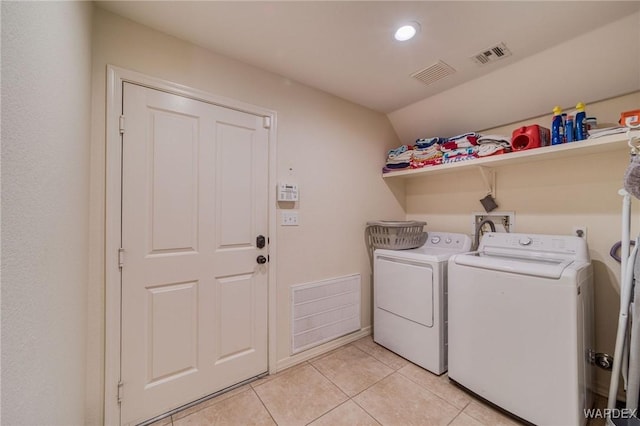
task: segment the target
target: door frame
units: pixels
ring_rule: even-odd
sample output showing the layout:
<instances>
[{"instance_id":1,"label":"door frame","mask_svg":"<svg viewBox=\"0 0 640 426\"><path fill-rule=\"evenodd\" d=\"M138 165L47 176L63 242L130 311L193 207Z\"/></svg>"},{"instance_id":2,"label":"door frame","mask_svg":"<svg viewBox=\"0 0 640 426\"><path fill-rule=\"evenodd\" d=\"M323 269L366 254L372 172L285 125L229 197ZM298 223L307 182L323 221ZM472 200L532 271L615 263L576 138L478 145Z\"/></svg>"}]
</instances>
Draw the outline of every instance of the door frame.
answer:
<instances>
[{"instance_id":1,"label":"door frame","mask_svg":"<svg viewBox=\"0 0 640 426\"><path fill-rule=\"evenodd\" d=\"M122 87L124 82L131 83L215 105L256 115L270 121L268 132L269 155L268 164L268 220L269 254L276 253L276 149L276 112L268 109L212 94L196 89L107 64L106 110L105 223L105 312L104 407L104 424L111 425L120 424L120 406L117 401L121 367L121 271L119 265L119 249L121 245L122 224L121 220L122 180L122 138L120 132L120 117L122 113L123 97ZM268 276L268 348L267 352L269 373L274 373L276 369L276 255L270 258Z\"/></svg>"}]
</instances>

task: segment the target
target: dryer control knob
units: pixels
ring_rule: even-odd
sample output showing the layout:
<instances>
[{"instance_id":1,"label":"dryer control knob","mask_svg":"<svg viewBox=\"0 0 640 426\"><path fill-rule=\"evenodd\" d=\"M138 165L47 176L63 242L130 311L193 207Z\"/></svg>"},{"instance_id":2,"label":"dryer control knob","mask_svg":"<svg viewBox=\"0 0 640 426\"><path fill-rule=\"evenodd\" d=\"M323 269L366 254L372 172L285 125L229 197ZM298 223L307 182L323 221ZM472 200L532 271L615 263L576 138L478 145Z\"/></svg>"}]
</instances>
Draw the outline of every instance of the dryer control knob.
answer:
<instances>
[{"instance_id":1,"label":"dryer control knob","mask_svg":"<svg viewBox=\"0 0 640 426\"><path fill-rule=\"evenodd\" d=\"M431 238L431 243L436 244L438 244L440 241L440 237L438 236L436 236Z\"/></svg>"},{"instance_id":2,"label":"dryer control knob","mask_svg":"<svg viewBox=\"0 0 640 426\"><path fill-rule=\"evenodd\" d=\"M450 244L452 241L452 239L450 238L446 238L445 242L446 244Z\"/></svg>"},{"instance_id":3,"label":"dryer control knob","mask_svg":"<svg viewBox=\"0 0 640 426\"><path fill-rule=\"evenodd\" d=\"M532 239L529 237L524 237L520 239L519 242L520 245L527 246L531 244L532 243Z\"/></svg>"}]
</instances>

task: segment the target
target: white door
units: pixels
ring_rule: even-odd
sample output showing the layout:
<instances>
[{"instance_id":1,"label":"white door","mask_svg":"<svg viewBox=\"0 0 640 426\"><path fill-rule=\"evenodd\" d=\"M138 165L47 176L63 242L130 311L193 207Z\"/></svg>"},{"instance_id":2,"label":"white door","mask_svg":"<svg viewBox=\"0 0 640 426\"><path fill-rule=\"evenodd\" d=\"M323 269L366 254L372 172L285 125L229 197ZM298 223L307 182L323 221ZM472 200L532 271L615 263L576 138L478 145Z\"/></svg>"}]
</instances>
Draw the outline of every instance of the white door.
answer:
<instances>
[{"instance_id":1,"label":"white door","mask_svg":"<svg viewBox=\"0 0 640 426\"><path fill-rule=\"evenodd\" d=\"M267 236L268 162L268 131L264 128L262 117L131 84L125 83L123 89L123 112L126 127L123 135L122 246L124 250L122 276L121 423L128 424L146 420L201 397L267 371L267 264L258 264L257 257L268 255L267 247L260 249L256 243L257 235Z\"/></svg>"}]
</instances>

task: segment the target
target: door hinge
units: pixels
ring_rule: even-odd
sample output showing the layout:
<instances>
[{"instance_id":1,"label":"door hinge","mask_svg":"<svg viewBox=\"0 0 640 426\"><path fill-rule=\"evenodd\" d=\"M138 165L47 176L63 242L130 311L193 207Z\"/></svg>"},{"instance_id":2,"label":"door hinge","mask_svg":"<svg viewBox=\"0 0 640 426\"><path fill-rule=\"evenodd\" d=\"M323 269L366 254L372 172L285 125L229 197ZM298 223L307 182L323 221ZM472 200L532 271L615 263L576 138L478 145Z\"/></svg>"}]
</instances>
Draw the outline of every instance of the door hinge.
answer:
<instances>
[{"instance_id":1,"label":"door hinge","mask_svg":"<svg viewBox=\"0 0 640 426\"><path fill-rule=\"evenodd\" d=\"M122 401L123 397L123 382L121 381L119 381L117 387L117 401L119 405Z\"/></svg>"},{"instance_id":2,"label":"door hinge","mask_svg":"<svg viewBox=\"0 0 640 426\"><path fill-rule=\"evenodd\" d=\"M119 130L120 134L124 134L125 130L125 116L123 115L122 114L119 118Z\"/></svg>"},{"instance_id":3,"label":"door hinge","mask_svg":"<svg viewBox=\"0 0 640 426\"><path fill-rule=\"evenodd\" d=\"M264 116L263 119L263 127L267 129L270 129L271 127L271 117L269 116Z\"/></svg>"},{"instance_id":4,"label":"door hinge","mask_svg":"<svg viewBox=\"0 0 640 426\"><path fill-rule=\"evenodd\" d=\"M123 248L119 248L118 251L118 264L119 268L123 268L124 264L124 250Z\"/></svg>"}]
</instances>

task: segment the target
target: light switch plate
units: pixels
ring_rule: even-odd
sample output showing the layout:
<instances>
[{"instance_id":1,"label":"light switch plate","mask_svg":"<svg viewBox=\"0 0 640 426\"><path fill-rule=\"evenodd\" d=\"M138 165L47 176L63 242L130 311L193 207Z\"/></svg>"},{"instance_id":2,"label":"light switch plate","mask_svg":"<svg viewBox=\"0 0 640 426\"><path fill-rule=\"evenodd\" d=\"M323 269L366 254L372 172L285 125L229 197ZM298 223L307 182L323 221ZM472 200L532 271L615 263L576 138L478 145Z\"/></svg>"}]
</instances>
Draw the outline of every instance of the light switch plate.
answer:
<instances>
[{"instance_id":1,"label":"light switch plate","mask_svg":"<svg viewBox=\"0 0 640 426\"><path fill-rule=\"evenodd\" d=\"M281 221L281 225L284 226L297 226L299 225L299 221L298 212L296 211L284 211L282 212Z\"/></svg>"}]
</instances>

